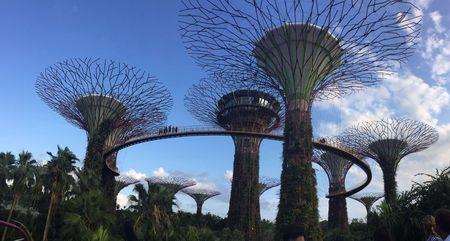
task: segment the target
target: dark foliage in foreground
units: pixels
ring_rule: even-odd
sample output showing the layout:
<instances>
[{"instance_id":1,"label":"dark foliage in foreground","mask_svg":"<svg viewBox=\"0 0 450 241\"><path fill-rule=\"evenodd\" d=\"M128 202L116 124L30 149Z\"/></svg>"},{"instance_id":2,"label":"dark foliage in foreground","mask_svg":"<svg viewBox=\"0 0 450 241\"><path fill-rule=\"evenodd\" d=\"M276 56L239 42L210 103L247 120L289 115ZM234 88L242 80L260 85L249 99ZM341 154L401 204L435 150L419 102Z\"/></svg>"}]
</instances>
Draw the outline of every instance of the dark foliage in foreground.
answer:
<instances>
[{"instance_id":1,"label":"dark foliage in foreground","mask_svg":"<svg viewBox=\"0 0 450 241\"><path fill-rule=\"evenodd\" d=\"M50 154L51 161L42 167L33 160L31 153L23 152L17 157L9 153L0 153L1 185L0 219L6 220L11 212L11 221L21 226L27 227L34 240L42 240L47 220L48 220L48 241L66 240L71 241L150 241L154 240L171 241L239 241L244 240L243 234L229 229L227 220L211 214L199 215L180 211L172 212L172 206L176 203L174 195L163 188L152 184L136 185L131 205L125 209L116 210L115 214L106 208L106 201L101 191L96 188L98 180L89 172L77 170L69 175L68 171L76 168L74 164L77 159L68 148L58 148L56 155ZM397 240L420 241L425 237L420 225L421 219L428 214L433 214L437 208L450 208L450 167L432 174L417 174L427 179L423 182L414 184L411 189L399 195L396 202L392 205L383 203L377 207L375 212L369 214L372 222L368 225L361 220L352 220L347 231L336 229L328 230L327 220L320 224L326 241L370 241L374 230L380 226L386 226ZM275 224L263 219L260 224L260 241L274 241ZM8 229L4 240L14 240L19 238L18 232ZM52 212L48 212L51 205L54 205ZM51 200L52 192L54 196L53 204ZM67 171L60 173L60 168ZM13 184L8 180L15 180Z\"/></svg>"}]
</instances>

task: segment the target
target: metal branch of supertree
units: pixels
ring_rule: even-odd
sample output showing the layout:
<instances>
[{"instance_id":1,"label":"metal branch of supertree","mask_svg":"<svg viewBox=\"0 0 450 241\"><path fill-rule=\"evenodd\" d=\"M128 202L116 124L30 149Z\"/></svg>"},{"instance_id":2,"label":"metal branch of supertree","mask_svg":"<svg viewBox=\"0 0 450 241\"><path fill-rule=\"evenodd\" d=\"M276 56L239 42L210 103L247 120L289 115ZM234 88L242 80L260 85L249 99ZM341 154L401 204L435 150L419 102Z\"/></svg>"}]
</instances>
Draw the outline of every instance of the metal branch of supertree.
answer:
<instances>
[{"instance_id":1,"label":"metal branch of supertree","mask_svg":"<svg viewBox=\"0 0 450 241\"><path fill-rule=\"evenodd\" d=\"M269 132L280 127L284 114L279 95L274 90L257 88L252 83L241 81L244 79L254 78L254 76L235 72L217 72L211 74L207 77L202 79L191 87L185 97L185 104L188 110L200 121L208 125L217 126L229 130L243 129L256 131ZM245 126L249 124L252 126Z\"/></svg>"},{"instance_id":2,"label":"metal branch of supertree","mask_svg":"<svg viewBox=\"0 0 450 241\"><path fill-rule=\"evenodd\" d=\"M186 194L193 198L196 202L202 203L211 198L215 196L217 196L221 194L219 191L217 191L209 189L202 189L193 187L190 187L186 188L181 190L181 191Z\"/></svg>"},{"instance_id":3,"label":"metal branch of supertree","mask_svg":"<svg viewBox=\"0 0 450 241\"><path fill-rule=\"evenodd\" d=\"M438 133L434 128L427 124L417 121L405 118L390 119L361 123L344 131L338 138L344 144L356 150L362 155L376 160L383 169L386 166L393 166L396 168L402 158L409 154L421 151L427 148L436 142L439 137Z\"/></svg>"},{"instance_id":4,"label":"metal branch of supertree","mask_svg":"<svg viewBox=\"0 0 450 241\"><path fill-rule=\"evenodd\" d=\"M368 212L369 212L373 204L380 199L384 197L384 193L359 193L361 194L356 194L349 197L363 204Z\"/></svg>"},{"instance_id":5,"label":"metal branch of supertree","mask_svg":"<svg viewBox=\"0 0 450 241\"><path fill-rule=\"evenodd\" d=\"M220 192L208 189L203 189L193 187L189 188L186 188L181 191L194 199L197 205L197 212L196 210L197 215L201 215L202 213L202 208L205 201L215 196L220 195Z\"/></svg>"},{"instance_id":6,"label":"metal branch of supertree","mask_svg":"<svg viewBox=\"0 0 450 241\"><path fill-rule=\"evenodd\" d=\"M343 157L333 153L320 149L314 149L313 158L312 156L312 161L316 163L323 168L328 177L330 187L337 187L335 188L345 187L345 182L346 176L349 170L353 165L352 161L348 160ZM347 150L350 149L346 147L335 138L333 137L326 138L322 138L321 140L336 147Z\"/></svg>"},{"instance_id":7,"label":"metal branch of supertree","mask_svg":"<svg viewBox=\"0 0 450 241\"><path fill-rule=\"evenodd\" d=\"M115 119L113 128L121 129L119 133L113 133L109 136L119 135L113 142L121 142L147 131L155 131L165 122L167 113L173 103L168 91L157 79L144 71L124 63L120 63L109 60L104 60L96 58L77 58L61 61L48 68L37 77L36 90L41 99L54 110L60 114L71 123L80 128L89 132L97 128L104 119Z\"/></svg>"},{"instance_id":8,"label":"metal branch of supertree","mask_svg":"<svg viewBox=\"0 0 450 241\"><path fill-rule=\"evenodd\" d=\"M260 178L259 182L260 196L265 192L270 189L280 185L280 179L276 178L269 177L265 176L264 176Z\"/></svg>"},{"instance_id":9,"label":"metal branch of supertree","mask_svg":"<svg viewBox=\"0 0 450 241\"><path fill-rule=\"evenodd\" d=\"M136 184L136 183L140 182L140 180L130 176L121 175L115 177L116 184L115 187L115 194L117 195L121 190L130 185Z\"/></svg>"},{"instance_id":10,"label":"metal branch of supertree","mask_svg":"<svg viewBox=\"0 0 450 241\"><path fill-rule=\"evenodd\" d=\"M179 176L154 176L144 179L149 183L151 183L163 186L164 187L170 192L174 195L179 191L185 188L196 185L195 181L191 179Z\"/></svg>"},{"instance_id":11,"label":"metal branch of supertree","mask_svg":"<svg viewBox=\"0 0 450 241\"><path fill-rule=\"evenodd\" d=\"M291 0L183 0L183 8L180 12L180 30L186 47L191 55L195 57L197 63L208 71L235 71L253 74L260 77L251 79L257 84L277 90L287 99L303 99L308 102L317 99L324 99L344 95L376 83L398 63L403 61L412 54L419 38L420 28L422 19L420 10L410 1L386 0L317 0L313 1Z\"/></svg>"},{"instance_id":12,"label":"metal branch of supertree","mask_svg":"<svg viewBox=\"0 0 450 241\"><path fill-rule=\"evenodd\" d=\"M382 170L385 190L385 199L387 203L393 204L397 196L397 187L396 174L399 162L407 155L413 153L424 150L434 143L438 140L438 133L433 127L421 122L404 118L398 119L391 119L361 123L344 131L338 138L342 142L346 145L356 150L362 155L373 159L378 163Z\"/></svg>"}]
</instances>

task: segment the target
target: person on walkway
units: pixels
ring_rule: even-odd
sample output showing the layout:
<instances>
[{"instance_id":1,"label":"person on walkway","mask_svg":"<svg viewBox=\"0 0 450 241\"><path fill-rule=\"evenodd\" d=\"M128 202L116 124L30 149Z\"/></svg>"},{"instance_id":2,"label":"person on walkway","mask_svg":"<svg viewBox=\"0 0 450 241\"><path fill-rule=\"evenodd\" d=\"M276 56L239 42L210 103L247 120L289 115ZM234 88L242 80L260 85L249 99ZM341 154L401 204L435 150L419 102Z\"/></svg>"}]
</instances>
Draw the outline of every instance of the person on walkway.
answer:
<instances>
[{"instance_id":1,"label":"person on walkway","mask_svg":"<svg viewBox=\"0 0 450 241\"><path fill-rule=\"evenodd\" d=\"M442 241L442 240L438 235L435 230L436 226L435 218L431 215L426 215L422 220L422 226L424 230L426 237L426 241Z\"/></svg>"},{"instance_id":2,"label":"person on walkway","mask_svg":"<svg viewBox=\"0 0 450 241\"><path fill-rule=\"evenodd\" d=\"M445 241L450 241L450 210L442 208L443 209L439 209L435 212L436 230L436 231L441 237Z\"/></svg>"}]
</instances>

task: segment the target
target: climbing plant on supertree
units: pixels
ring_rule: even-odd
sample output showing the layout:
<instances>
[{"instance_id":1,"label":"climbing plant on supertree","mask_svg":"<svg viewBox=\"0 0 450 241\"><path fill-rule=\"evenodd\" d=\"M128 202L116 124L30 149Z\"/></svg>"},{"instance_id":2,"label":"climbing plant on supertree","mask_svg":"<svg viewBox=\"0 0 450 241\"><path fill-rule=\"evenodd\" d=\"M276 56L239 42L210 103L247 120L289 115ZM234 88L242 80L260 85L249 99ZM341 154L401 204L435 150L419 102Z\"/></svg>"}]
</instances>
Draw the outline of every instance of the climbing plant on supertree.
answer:
<instances>
[{"instance_id":1,"label":"climbing plant on supertree","mask_svg":"<svg viewBox=\"0 0 450 241\"><path fill-rule=\"evenodd\" d=\"M257 86L275 89L282 96L286 106L285 133L279 209L276 221L277 239L281 239L286 227L292 225L301 225L307 232L308 240L321 240L319 224L317 195L315 174L311 165L312 143L311 107L314 100L326 99L344 95L377 83L385 73L412 54L418 38L421 19L420 12L410 1L386 0L319 0L315 1L291 0L183 0L183 8L180 12L180 31L187 49L201 67L210 72L227 71L239 71L256 76L245 80L253 82Z\"/></svg>"},{"instance_id":2,"label":"climbing plant on supertree","mask_svg":"<svg viewBox=\"0 0 450 241\"><path fill-rule=\"evenodd\" d=\"M100 188L104 191L107 200L111 200L111 207L115 207L114 197L115 183L114 176L118 175L116 164L116 154L112 155L105 161L103 155L108 148L124 142L129 139L157 129L165 122L167 113L172 103L170 94L164 86L153 77L144 71L129 65L112 61L95 58L75 58L59 62L45 69L38 77L36 83L36 91L44 102L68 121L87 132L87 149L84 164L84 169L94 174L101 182Z\"/></svg>"},{"instance_id":3,"label":"climbing plant on supertree","mask_svg":"<svg viewBox=\"0 0 450 241\"><path fill-rule=\"evenodd\" d=\"M254 89L238 79L245 78L254 78L250 75L222 72L212 74L208 77L201 80L191 88L186 96L185 101L188 110L198 119L204 123L232 131L241 131L261 133L269 133L278 128L283 115L282 108L279 101L274 93ZM260 193L259 186L259 150L261 138L241 136L232 136L235 148L232 183L228 217L228 223L231 229L237 229L244 233L246 240L258 240L260 215L259 198ZM228 79L238 80L233 82Z\"/></svg>"},{"instance_id":4,"label":"climbing plant on supertree","mask_svg":"<svg viewBox=\"0 0 450 241\"><path fill-rule=\"evenodd\" d=\"M343 143L347 146L354 149L362 155L373 159L378 163L382 170L383 174L385 193L385 198L387 203L391 204L396 200L397 190L396 174L399 163L407 155L424 150L436 142L439 136L437 131L429 125L421 122L405 118L398 119L390 119L375 121L361 123L344 131L338 138Z\"/></svg>"}]
</instances>

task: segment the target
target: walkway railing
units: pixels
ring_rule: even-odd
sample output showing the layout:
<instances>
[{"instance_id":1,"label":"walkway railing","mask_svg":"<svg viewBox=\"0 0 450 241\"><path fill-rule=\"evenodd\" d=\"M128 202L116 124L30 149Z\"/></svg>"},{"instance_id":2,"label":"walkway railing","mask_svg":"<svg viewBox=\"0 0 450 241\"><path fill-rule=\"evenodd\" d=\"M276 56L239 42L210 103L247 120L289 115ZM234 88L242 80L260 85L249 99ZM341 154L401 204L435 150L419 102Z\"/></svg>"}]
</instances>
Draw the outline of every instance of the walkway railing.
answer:
<instances>
[{"instance_id":1,"label":"walkway railing","mask_svg":"<svg viewBox=\"0 0 450 241\"><path fill-rule=\"evenodd\" d=\"M16 230L23 236L26 241L32 241L32 239L29 234L27 230L24 228L18 226L18 225L8 222L1 220L0 221L0 226L4 226L6 228L11 228Z\"/></svg>"},{"instance_id":2,"label":"walkway railing","mask_svg":"<svg viewBox=\"0 0 450 241\"><path fill-rule=\"evenodd\" d=\"M110 155L123 149L138 144L163 139L191 136L206 136L210 135L221 136L244 136L282 141L284 140L283 130L278 130L268 133L262 133L258 131L225 130L223 128L212 126L172 126L168 126L157 131L140 137L131 139L124 143L114 147L104 153L105 160ZM366 180L364 180L362 184L346 192L330 194L326 197L332 198L330 197L349 196L355 194L367 186L370 182L372 178L372 174L369 165L355 152L351 149L338 146L332 142L329 143L321 137L313 140L313 147L316 148L331 152L347 159L351 161L365 172L367 176ZM117 172L117 170L110 169L114 172Z\"/></svg>"}]
</instances>

